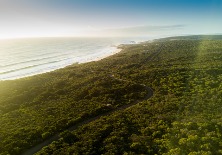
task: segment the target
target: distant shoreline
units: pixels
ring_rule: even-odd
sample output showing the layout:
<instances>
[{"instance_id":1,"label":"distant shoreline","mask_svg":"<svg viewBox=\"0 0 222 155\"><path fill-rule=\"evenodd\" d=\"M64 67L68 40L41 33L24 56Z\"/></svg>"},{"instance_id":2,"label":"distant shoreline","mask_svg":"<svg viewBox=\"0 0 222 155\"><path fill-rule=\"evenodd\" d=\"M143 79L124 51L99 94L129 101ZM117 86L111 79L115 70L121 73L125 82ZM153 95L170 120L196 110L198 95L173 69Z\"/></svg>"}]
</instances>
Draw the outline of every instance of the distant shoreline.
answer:
<instances>
[{"instance_id":1,"label":"distant shoreline","mask_svg":"<svg viewBox=\"0 0 222 155\"><path fill-rule=\"evenodd\" d=\"M113 51L113 52L105 54L106 55L102 55L98 56L94 59L94 58L86 60L87 61L81 62L77 62L78 64L82 64L95 61L99 61L103 59L118 53L121 52L122 49L118 48L115 48L117 49Z\"/></svg>"},{"instance_id":2,"label":"distant shoreline","mask_svg":"<svg viewBox=\"0 0 222 155\"><path fill-rule=\"evenodd\" d=\"M107 58L118 53L122 51L122 49L117 47L119 46L119 45L115 47L117 49L115 49L110 52L101 53L100 55L92 56L79 61L80 62L73 62L65 66L54 69L47 71L39 73L35 73L28 75L26 75L22 76L22 75L19 77L4 79L0 79L0 82L7 81L11 81L19 79L31 77L37 75L43 74L55 71L56 70L62 69L69 66L76 64L79 64L77 65L91 62L99 61L105 58Z\"/></svg>"}]
</instances>

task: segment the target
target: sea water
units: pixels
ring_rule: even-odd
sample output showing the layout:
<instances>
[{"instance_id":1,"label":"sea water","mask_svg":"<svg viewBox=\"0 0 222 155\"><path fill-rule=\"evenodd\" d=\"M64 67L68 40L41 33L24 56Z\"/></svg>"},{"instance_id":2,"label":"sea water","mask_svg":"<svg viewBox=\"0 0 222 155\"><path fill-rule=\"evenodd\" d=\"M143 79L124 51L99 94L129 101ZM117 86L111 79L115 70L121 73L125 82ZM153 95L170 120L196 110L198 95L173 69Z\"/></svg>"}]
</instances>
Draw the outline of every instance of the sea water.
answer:
<instances>
[{"instance_id":1,"label":"sea water","mask_svg":"<svg viewBox=\"0 0 222 155\"><path fill-rule=\"evenodd\" d=\"M117 49L117 45L121 44L125 44L144 41L150 38L40 38L36 39L20 39L0 40L0 80L11 80L43 73L55 70L70 65L74 63L81 63L98 60L99 59L111 55Z\"/></svg>"}]
</instances>

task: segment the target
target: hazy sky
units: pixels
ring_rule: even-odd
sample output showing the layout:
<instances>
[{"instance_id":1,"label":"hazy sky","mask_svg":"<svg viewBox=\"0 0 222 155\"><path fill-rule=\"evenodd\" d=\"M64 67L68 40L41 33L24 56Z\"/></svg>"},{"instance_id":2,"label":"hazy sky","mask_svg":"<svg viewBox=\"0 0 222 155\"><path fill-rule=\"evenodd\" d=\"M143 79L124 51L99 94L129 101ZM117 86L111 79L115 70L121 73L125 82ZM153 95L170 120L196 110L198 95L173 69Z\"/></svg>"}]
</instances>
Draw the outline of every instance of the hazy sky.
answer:
<instances>
[{"instance_id":1,"label":"hazy sky","mask_svg":"<svg viewBox=\"0 0 222 155\"><path fill-rule=\"evenodd\" d=\"M199 34L207 34L222 33L222 0L0 0L0 38L23 37L77 36L138 36L161 35Z\"/></svg>"}]
</instances>

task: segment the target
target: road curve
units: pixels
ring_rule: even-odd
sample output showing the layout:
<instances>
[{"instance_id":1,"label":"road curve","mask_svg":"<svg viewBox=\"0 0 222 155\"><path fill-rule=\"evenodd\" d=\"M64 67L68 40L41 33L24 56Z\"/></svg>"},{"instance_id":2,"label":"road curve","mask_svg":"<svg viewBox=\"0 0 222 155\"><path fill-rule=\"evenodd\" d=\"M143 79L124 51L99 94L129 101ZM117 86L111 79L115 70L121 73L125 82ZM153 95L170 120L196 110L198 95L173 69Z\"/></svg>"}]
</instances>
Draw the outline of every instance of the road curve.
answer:
<instances>
[{"instance_id":1,"label":"road curve","mask_svg":"<svg viewBox=\"0 0 222 155\"><path fill-rule=\"evenodd\" d=\"M106 116L111 114L117 111L126 109L131 107L132 106L145 100L147 100L153 96L153 92L152 88L147 86L144 84L138 84L146 88L147 92L148 92L144 99L138 100L130 104L124 105L119 107L115 109L113 109L107 112L105 112L101 114L91 118L89 118L83 121L72 126L65 130L67 130L72 131L83 125L87 124L96 120L103 116ZM54 141L58 140L60 137L59 138L59 133L58 133L53 136L49 138L41 143L37 145L36 145L22 153L21 155L32 155L36 153L42 149L43 147L47 146L53 142ZM141 66L152 60L156 57L161 53L164 46L164 43L161 43L161 46L149 57L139 64L141 64ZM116 80L123 82L130 82L130 81L122 79L115 77L115 75L114 74L110 74L109 77ZM92 71L90 72L95 72L93 71Z\"/></svg>"},{"instance_id":2,"label":"road curve","mask_svg":"<svg viewBox=\"0 0 222 155\"><path fill-rule=\"evenodd\" d=\"M76 130L79 127L83 125L87 124L96 120L103 116L106 116L111 114L117 111L126 109L143 101L147 100L153 96L153 90L152 88L147 86L144 84L138 84L144 87L147 91L148 92L146 96L142 99L141 100L137 100L129 104L121 106L115 109L113 109L107 112L105 112L101 114L91 118L89 118L83 121L72 126L65 130L72 131ZM61 133L58 133L53 136L47 139L41 143L23 152L21 155L32 155L36 153L42 149L43 147L47 146L53 142L54 141L58 140L60 138L59 134ZM153 53L153 55L148 58L143 62L140 64L144 65L146 61L147 62L153 60L162 50L163 46L163 42L160 47ZM109 77L116 80L123 82L133 82L128 80L127 80L116 77L114 74L110 74ZM90 71L93 72L95 71Z\"/></svg>"}]
</instances>

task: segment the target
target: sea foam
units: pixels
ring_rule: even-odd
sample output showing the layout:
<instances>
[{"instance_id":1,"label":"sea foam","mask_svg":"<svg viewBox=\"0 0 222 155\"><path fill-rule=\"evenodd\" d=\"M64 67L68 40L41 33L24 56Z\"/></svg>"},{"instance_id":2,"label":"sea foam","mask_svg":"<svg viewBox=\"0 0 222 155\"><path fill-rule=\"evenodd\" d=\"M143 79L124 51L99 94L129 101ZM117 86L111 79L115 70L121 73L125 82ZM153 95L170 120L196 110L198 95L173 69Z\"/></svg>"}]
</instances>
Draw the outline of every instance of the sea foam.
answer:
<instances>
[{"instance_id":1,"label":"sea foam","mask_svg":"<svg viewBox=\"0 0 222 155\"><path fill-rule=\"evenodd\" d=\"M82 63L99 60L108 56L114 54L118 51L116 47L120 44L128 44L133 42L131 38L70 38L41 38L37 39L27 39L5 40L0 40L0 80L11 80L34 75L43 73L55 70L70 65L74 63ZM134 40L139 41L143 41L148 39L146 38L133 38Z\"/></svg>"}]
</instances>

